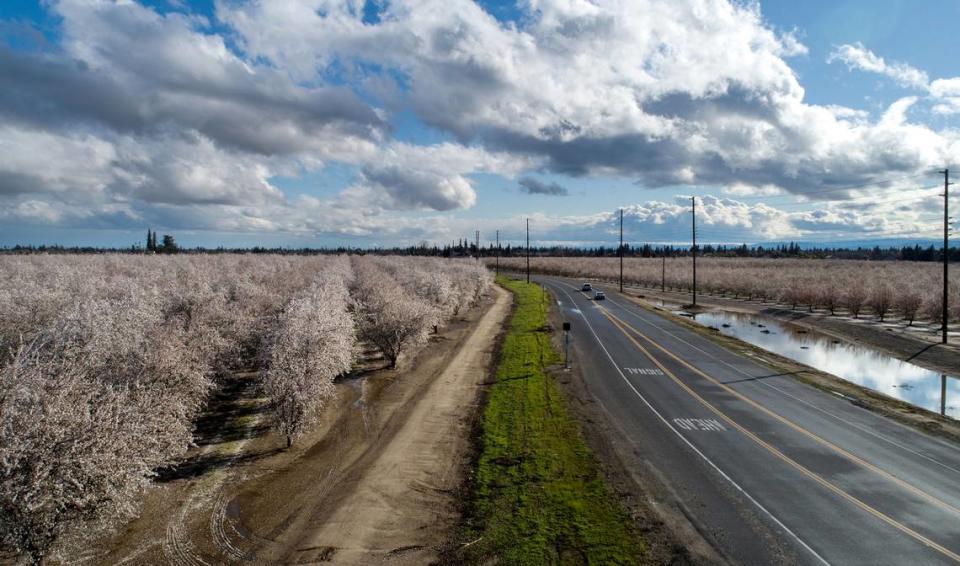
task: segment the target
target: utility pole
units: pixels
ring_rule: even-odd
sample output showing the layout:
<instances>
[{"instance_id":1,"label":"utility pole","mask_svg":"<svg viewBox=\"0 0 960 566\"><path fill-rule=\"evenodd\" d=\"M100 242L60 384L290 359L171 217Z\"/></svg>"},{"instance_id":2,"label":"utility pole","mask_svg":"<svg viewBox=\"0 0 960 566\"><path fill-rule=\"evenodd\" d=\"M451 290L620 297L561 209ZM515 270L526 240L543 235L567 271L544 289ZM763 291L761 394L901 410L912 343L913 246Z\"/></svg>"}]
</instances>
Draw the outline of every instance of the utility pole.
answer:
<instances>
[{"instance_id":1,"label":"utility pole","mask_svg":"<svg viewBox=\"0 0 960 566\"><path fill-rule=\"evenodd\" d=\"M499 276L499 258L500 254L499 235L499 230L496 230L496 249L495 272L496 276Z\"/></svg>"},{"instance_id":2,"label":"utility pole","mask_svg":"<svg viewBox=\"0 0 960 566\"><path fill-rule=\"evenodd\" d=\"M661 258L662 256L662 276L661 291L665 293L665 263L666 257L665 252L663 252Z\"/></svg>"},{"instance_id":3,"label":"utility pole","mask_svg":"<svg viewBox=\"0 0 960 566\"><path fill-rule=\"evenodd\" d=\"M945 417L946 403L946 381L947 377L946 374L941 374L941 395L940 414Z\"/></svg>"},{"instance_id":4,"label":"utility pole","mask_svg":"<svg viewBox=\"0 0 960 566\"><path fill-rule=\"evenodd\" d=\"M619 261L620 265L619 266L620 270L619 275L619 291L622 295L623 291L623 258L624 254L623 235L623 210L624 209L620 208L620 234Z\"/></svg>"},{"instance_id":5,"label":"utility pole","mask_svg":"<svg viewBox=\"0 0 960 566\"><path fill-rule=\"evenodd\" d=\"M943 249L943 291L942 304L942 343L946 344L948 340L948 269L949 245L949 168L943 169L944 179L944 204Z\"/></svg>"},{"instance_id":6,"label":"utility pole","mask_svg":"<svg viewBox=\"0 0 960 566\"><path fill-rule=\"evenodd\" d=\"M481 255L479 243L480 233L478 229L475 234L476 248L476 258L478 262L480 259L480 255Z\"/></svg>"},{"instance_id":7,"label":"utility pole","mask_svg":"<svg viewBox=\"0 0 960 566\"><path fill-rule=\"evenodd\" d=\"M696 209L695 202L696 196L691 196L692 208L692 246L693 272L693 299L692 304L696 308L697 290L696 261L697 254L696 233Z\"/></svg>"},{"instance_id":8,"label":"utility pole","mask_svg":"<svg viewBox=\"0 0 960 566\"><path fill-rule=\"evenodd\" d=\"M530 279L530 255L529 232L529 217L526 220L526 281L529 285Z\"/></svg>"}]
</instances>

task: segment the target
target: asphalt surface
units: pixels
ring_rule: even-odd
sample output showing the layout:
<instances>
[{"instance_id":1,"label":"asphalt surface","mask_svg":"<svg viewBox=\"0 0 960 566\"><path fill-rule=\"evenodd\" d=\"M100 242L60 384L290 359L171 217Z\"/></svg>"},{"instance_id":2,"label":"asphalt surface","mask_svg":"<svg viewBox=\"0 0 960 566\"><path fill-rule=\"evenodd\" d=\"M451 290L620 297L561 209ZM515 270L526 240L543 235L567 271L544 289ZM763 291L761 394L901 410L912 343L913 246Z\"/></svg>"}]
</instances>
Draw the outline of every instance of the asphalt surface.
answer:
<instances>
[{"instance_id":1,"label":"asphalt surface","mask_svg":"<svg viewBox=\"0 0 960 566\"><path fill-rule=\"evenodd\" d=\"M535 277L552 292L564 319L572 323L573 360L579 367L591 393L618 430L675 497L692 524L725 559L742 564L960 564L960 448L862 409L843 399L775 373L757 361L731 352L702 336L620 297L614 286L594 285L608 295L606 301L594 301L579 291L579 282L557 278Z\"/></svg>"}]
</instances>

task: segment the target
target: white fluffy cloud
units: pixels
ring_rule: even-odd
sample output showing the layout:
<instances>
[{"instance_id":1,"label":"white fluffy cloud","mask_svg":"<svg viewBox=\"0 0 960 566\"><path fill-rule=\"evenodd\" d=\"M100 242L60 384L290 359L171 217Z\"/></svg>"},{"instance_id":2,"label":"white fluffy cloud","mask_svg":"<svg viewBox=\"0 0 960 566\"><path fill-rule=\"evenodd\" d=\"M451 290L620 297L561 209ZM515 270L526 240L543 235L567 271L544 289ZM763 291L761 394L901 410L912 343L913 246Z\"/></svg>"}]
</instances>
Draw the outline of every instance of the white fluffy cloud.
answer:
<instances>
[{"instance_id":1,"label":"white fluffy cloud","mask_svg":"<svg viewBox=\"0 0 960 566\"><path fill-rule=\"evenodd\" d=\"M644 186L715 185L731 196L855 194L842 188L937 168L960 157L960 135L950 130L937 131L909 119L916 97L901 98L875 121L864 110L809 104L788 59L807 50L793 35L775 32L763 21L758 5L722 0L527 0L518 22L501 22L471 0L397 0L376 4L375 18L362 0L216 0L215 22L175 9L162 13L132 0L52 0L46 5L60 21L59 44L50 49L0 49L0 195L8 221L98 226L144 222L202 230L311 232L363 236L381 233L442 238L459 228L449 213L476 204L475 173L490 173L517 179L536 172L628 178ZM804 219L776 209L724 199L704 200L704 225L734 229L752 239L786 237L822 226L860 223L863 214L816 213ZM916 68L883 60L859 44L840 46L833 59L925 91L943 115L960 111L958 79L932 81ZM331 198L286 197L274 178L319 170L330 163L346 164L357 172L347 188ZM647 203L629 212L639 225L664 226L683 218L679 203ZM433 145L397 140L390 120L410 111ZM594 229L593 216L554 220L572 234L579 226Z\"/></svg>"},{"instance_id":2,"label":"white fluffy cloud","mask_svg":"<svg viewBox=\"0 0 960 566\"><path fill-rule=\"evenodd\" d=\"M465 174L478 170L501 171L502 160L481 150L452 144L406 148L390 142L383 110L362 101L349 86L331 86L318 78L297 82L287 70L245 59L231 50L205 19L175 12L164 15L137 3L105 0L57 0L48 6L63 21L60 52L0 50L0 115L6 122L0 131L0 196L6 196L13 211L40 210L24 203L44 202L51 211L63 204L95 210L105 204L152 205L232 205L259 206L284 200L284 195L270 183L273 176L321 167L328 162L341 162L365 168L360 180L372 180L385 207L447 210L472 206L476 196ZM79 215L46 214L47 219L75 218ZM208 214L222 214L217 208L208 208ZM448 161L447 167L430 156Z\"/></svg>"},{"instance_id":3,"label":"white fluffy cloud","mask_svg":"<svg viewBox=\"0 0 960 566\"><path fill-rule=\"evenodd\" d=\"M947 161L953 154L953 136L904 122L867 123L855 110L804 104L804 91L784 58L804 51L794 36L777 34L764 24L757 8L724 1L534 1L525 5L527 12L521 24L502 24L469 0L393 1L381 8L378 24L365 22L359 4L309 0L288 4L252 0L219 4L218 15L238 31L247 54L264 58L303 75L322 74L345 61L362 62L393 70L403 87L388 89L378 79L376 92L391 92L389 103L410 106L424 122L466 140L499 150L542 159L552 171L574 175L620 175L640 177L647 186L693 183L773 185L795 193L864 183L893 172L915 172ZM922 73L911 74L906 66L886 63L851 45L846 59L881 68L905 80L922 82Z\"/></svg>"},{"instance_id":4,"label":"white fluffy cloud","mask_svg":"<svg viewBox=\"0 0 960 566\"><path fill-rule=\"evenodd\" d=\"M755 243L767 241L842 240L851 237L877 239L914 236L930 238L930 222L923 219L925 211L906 195L902 197L904 205L890 204L875 205L868 202L837 204L813 210L789 211L761 203L751 203L708 195L697 198L697 224L698 240L703 243ZM689 245L692 231L691 201L689 197L678 197L671 202L651 201L624 207L624 231L626 240L632 242L656 242ZM565 217L538 216L533 219L536 241L604 243L608 245L619 238L619 211L592 215ZM897 221L890 220L895 209ZM520 234L521 223L515 233Z\"/></svg>"},{"instance_id":5,"label":"white fluffy cloud","mask_svg":"<svg viewBox=\"0 0 960 566\"><path fill-rule=\"evenodd\" d=\"M960 114L960 77L931 80L926 73L907 64L896 62L888 62L868 49L863 44L841 44L829 57L828 62L840 61L846 63L849 68L875 73L889 77L902 86L926 92L932 104L932 111L937 114L946 115ZM955 153L948 154L955 157ZM957 138L953 138L954 144Z\"/></svg>"},{"instance_id":6,"label":"white fluffy cloud","mask_svg":"<svg viewBox=\"0 0 960 566\"><path fill-rule=\"evenodd\" d=\"M370 159L364 161L358 185L349 190L367 192L385 208L404 210L422 209L442 211L472 207L476 201L476 193L471 182L465 175L472 172L489 172L508 175L512 175L533 165L534 160L514 157L507 153L492 153L479 148L472 148L450 143L444 143L432 146L419 146L395 142L384 148Z\"/></svg>"},{"instance_id":7,"label":"white fluffy cloud","mask_svg":"<svg viewBox=\"0 0 960 566\"><path fill-rule=\"evenodd\" d=\"M907 64L898 62L888 62L868 49L861 43L845 44L838 46L830 56L828 62L840 61L844 63L850 68L880 74L891 78L901 85L907 87L926 88L929 80L926 73Z\"/></svg>"},{"instance_id":8,"label":"white fluffy cloud","mask_svg":"<svg viewBox=\"0 0 960 566\"><path fill-rule=\"evenodd\" d=\"M947 115L960 114L960 77L957 78L941 79L936 80L931 83L929 89L931 96L937 101L933 108L934 112Z\"/></svg>"},{"instance_id":9,"label":"white fluffy cloud","mask_svg":"<svg viewBox=\"0 0 960 566\"><path fill-rule=\"evenodd\" d=\"M166 136L146 139L129 136L111 136L99 137L88 134L46 132L8 125L0 128L0 195L32 195L55 194L60 200L74 204L135 201L175 204L259 204L282 199L282 194L268 182L270 171L266 159L255 156L242 155L220 149L209 139L196 135Z\"/></svg>"}]
</instances>

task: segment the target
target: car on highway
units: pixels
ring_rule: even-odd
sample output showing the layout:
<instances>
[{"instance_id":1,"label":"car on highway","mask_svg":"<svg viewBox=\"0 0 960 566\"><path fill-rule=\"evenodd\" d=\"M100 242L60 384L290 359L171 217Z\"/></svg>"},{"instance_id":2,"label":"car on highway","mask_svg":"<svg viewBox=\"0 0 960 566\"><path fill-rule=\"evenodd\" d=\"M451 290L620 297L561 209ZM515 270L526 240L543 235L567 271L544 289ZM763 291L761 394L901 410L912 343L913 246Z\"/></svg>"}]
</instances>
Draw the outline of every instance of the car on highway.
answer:
<instances>
[{"instance_id":1,"label":"car on highway","mask_svg":"<svg viewBox=\"0 0 960 566\"><path fill-rule=\"evenodd\" d=\"M603 291L596 291L594 294L593 299L596 300L605 300L605 295Z\"/></svg>"},{"instance_id":2,"label":"car on highway","mask_svg":"<svg viewBox=\"0 0 960 566\"><path fill-rule=\"evenodd\" d=\"M592 290L592 285L589 283L584 283L581 288L581 291L586 292L588 292Z\"/></svg>"}]
</instances>

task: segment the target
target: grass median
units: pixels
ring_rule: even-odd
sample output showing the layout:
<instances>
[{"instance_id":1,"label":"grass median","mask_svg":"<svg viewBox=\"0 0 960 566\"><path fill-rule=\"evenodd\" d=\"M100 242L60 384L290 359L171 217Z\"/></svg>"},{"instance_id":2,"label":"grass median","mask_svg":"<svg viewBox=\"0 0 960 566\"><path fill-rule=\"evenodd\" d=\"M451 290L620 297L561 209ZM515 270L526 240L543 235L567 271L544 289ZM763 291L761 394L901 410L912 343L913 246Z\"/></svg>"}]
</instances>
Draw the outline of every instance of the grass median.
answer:
<instances>
[{"instance_id":1,"label":"grass median","mask_svg":"<svg viewBox=\"0 0 960 566\"><path fill-rule=\"evenodd\" d=\"M494 557L504 564L629 564L642 563L646 548L630 516L605 486L597 464L582 439L577 421L569 414L562 396L546 369L561 360L552 346L547 320L548 300L540 286L500 277L497 281L515 295L515 309L503 340L495 376L481 417L480 444L468 530L469 543L461 557L477 564Z\"/></svg>"}]
</instances>

